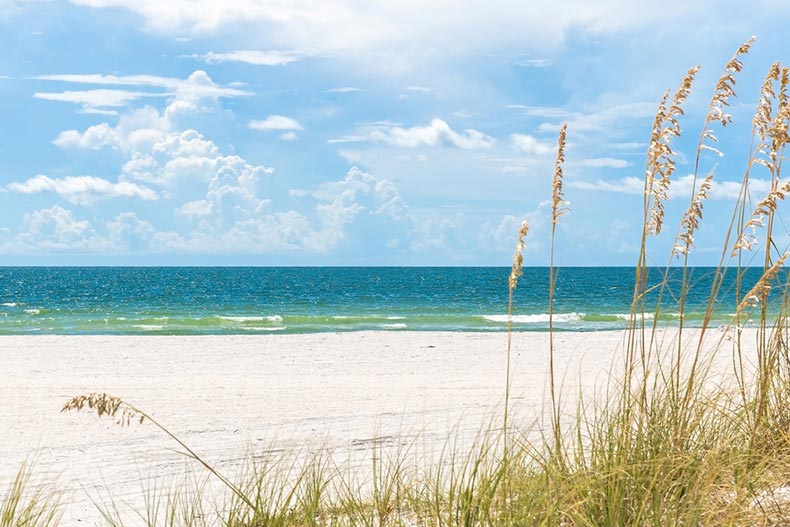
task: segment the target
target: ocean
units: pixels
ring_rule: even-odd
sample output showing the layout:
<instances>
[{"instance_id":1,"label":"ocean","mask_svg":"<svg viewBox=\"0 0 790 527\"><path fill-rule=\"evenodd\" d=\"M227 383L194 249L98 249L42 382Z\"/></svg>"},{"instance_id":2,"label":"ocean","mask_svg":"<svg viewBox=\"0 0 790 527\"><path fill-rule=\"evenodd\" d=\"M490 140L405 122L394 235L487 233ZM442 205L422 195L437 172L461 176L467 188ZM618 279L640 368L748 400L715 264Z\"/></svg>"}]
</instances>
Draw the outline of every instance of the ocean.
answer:
<instances>
[{"instance_id":1,"label":"ocean","mask_svg":"<svg viewBox=\"0 0 790 527\"><path fill-rule=\"evenodd\" d=\"M297 333L372 330L506 331L509 268L416 267L412 268L361 267L295 268L255 267L0 267L0 334L71 334L172 335ZM633 292L634 268L559 268L555 293L554 328L563 331L614 330L626 327ZM514 298L513 321L515 331L547 331L548 327L548 268L525 268ZM699 325L708 296L714 268L693 268L687 303L686 325ZM670 285L665 293L660 324L678 324L679 268L671 272ZM733 271L722 286L721 304L714 313L714 325L729 323L736 304ZM743 284L750 288L760 276L761 269L748 270ZM659 282L664 270L650 269L648 282ZM654 291L648 299L648 304L656 299Z\"/></svg>"}]
</instances>

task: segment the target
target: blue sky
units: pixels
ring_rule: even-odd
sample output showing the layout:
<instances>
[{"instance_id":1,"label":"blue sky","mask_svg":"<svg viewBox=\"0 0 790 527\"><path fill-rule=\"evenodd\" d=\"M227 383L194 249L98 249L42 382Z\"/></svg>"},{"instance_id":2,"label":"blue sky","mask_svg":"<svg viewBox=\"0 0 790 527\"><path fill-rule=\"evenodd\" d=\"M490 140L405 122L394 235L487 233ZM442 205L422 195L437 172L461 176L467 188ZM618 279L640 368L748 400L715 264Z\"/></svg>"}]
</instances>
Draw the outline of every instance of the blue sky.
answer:
<instances>
[{"instance_id":1,"label":"blue sky","mask_svg":"<svg viewBox=\"0 0 790 527\"><path fill-rule=\"evenodd\" d=\"M632 265L640 232L640 183L652 117L663 91L676 87L689 66L703 66L687 107L665 234L654 242L657 263L664 263L688 198L694 151L713 85L733 51L752 34L758 36L730 103L734 124L717 132L724 157L703 156L702 173L715 166L715 181L690 261L700 265L715 263L733 204L733 182L742 180L759 86L771 62L788 59L787 27L790 5L785 2L637 2L622 0L502 1L223 0L74 0L70 1L0 0L0 248L6 265L509 265L519 221L530 220L526 264L541 265L548 261L549 206L557 129L568 122L565 194L571 209L558 228L557 262L562 265ZM755 198L765 194L767 173L753 174Z\"/></svg>"}]
</instances>

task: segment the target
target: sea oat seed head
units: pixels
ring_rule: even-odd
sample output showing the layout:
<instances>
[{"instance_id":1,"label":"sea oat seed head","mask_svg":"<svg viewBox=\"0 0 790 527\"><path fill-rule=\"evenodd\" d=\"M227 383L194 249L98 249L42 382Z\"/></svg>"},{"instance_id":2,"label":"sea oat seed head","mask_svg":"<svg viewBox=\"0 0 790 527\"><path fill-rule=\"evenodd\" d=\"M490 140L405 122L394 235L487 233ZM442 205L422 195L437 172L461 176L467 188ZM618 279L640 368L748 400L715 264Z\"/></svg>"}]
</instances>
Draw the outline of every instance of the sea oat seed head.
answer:
<instances>
[{"instance_id":1,"label":"sea oat seed head","mask_svg":"<svg viewBox=\"0 0 790 527\"><path fill-rule=\"evenodd\" d=\"M755 307L762 303L764 304L769 293L772 287L771 283L775 278L787 258L789 253L785 252L780 257L771 267L764 272L762 277L757 282L753 288L746 294L738 306L736 312L739 313L744 309L750 307Z\"/></svg>"},{"instance_id":2,"label":"sea oat seed head","mask_svg":"<svg viewBox=\"0 0 790 527\"><path fill-rule=\"evenodd\" d=\"M682 232L678 234L672 251L676 257L688 254L694 242L693 234L699 226L702 217L703 201L708 198L708 193L712 185L713 171L705 177L693 199L691 204L685 213L681 221L681 226Z\"/></svg>"},{"instance_id":3,"label":"sea oat seed head","mask_svg":"<svg viewBox=\"0 0 790 527\"><path fill-rule=\"evenodd\" d=\"M87 407L96 411L99 417L106 415L113 417L117 417L116 423L120 425L129 425L132 419L139 420L140 423L144 422L145 416L125 403L121 398L104 393L89 393L91 394L80 395L72 398L62 407L61 412L74 411L80 411ZM123 407L119 416L117 415L120 408Z\"/></svg>"},{"instance_id":4,"label":"sea oat seed head","mask_svg":"<svg viewBox=\"0 0 790 527\"><path fill-rule=\"evenodd\" d=\"M553 179L552 200L552 221L555 226L560 217L569 211L567 207L567 203L563 198L563 176L562 165L565 159L564 153L566 141L566 136L567 124L563 124L559 132L557 154L555 162L555 170Z\"/></svg>"},{"instance_id":5,"label":"sea oat seed head","mask_svg":"<svg viewBox=\"0 0 790 527\"><path fill-rule=\"evenodd\" d=\"M679 87L673 97L671 106L667 109L666 105L669 91L664 95L658 109L651 134L651 141L648 149L645 191L648 197L649 209L646 234L651 235L659 234L663 226L664 210L664 203L668 198L670 178L675 169L674 153L670 146L672 138L681 135L681 130L676 117L683 114L682 104L686 101L691 91L695 76L699 70L699 65L688 70Z\"/></svg>"},{"instance_id":6,"label":"sea oat seed head","mask_svg":"<svg viewBox=\"0 0 790 527\"><path fill-rule=\"evenodd\" d=\"M525 247L525 243L524 241L529 229L529 225L527 221L523 221L519 229L517 239L516 249L514 253L512 268L508 283L509 283L509 290L512 292L516 288L518 279L523 273L523 258L522 253Z\"/></svg>"},{"instance_id":7,"label":"sea oat seed head","mask_svg":"<svg viewBox=\"0 0 790 527\"><path fill-rule=\"evenodd\" d=\"M780 64L778 61L772 64L765 78L761 88L759 100L753 119L754 129L763 141L766 137L766 133L772 119L772 101L776 98L773 83L779 81L781 73Z\"/></svg>"}]
</instances>

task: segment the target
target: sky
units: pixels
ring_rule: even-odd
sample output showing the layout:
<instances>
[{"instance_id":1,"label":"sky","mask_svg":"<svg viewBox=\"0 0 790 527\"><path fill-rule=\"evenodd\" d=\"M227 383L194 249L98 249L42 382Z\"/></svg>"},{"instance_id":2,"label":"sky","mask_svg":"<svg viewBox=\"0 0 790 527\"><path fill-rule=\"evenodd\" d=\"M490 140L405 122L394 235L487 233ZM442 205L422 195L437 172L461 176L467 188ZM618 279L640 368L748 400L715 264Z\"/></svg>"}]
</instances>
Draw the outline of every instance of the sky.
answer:
<instances>
[{"instance_id":1,"label":"sky","mask_svg":"<svg viewBox=\"0 0 790 527\"><path fill-rule=\"evenodd\" d=\"M752 117L765 73L774 61L790 61L790 42L786 37L790 3L775 0L656 2L621 0L488 0L223 0L0 0L0 265L510 265L520 222L530 221L524 264L544 265L549 261L550 201L558 129L568 124L564 190L570 211L556 227L557 265L634 265L642 224L642 179L653 117L664 90L675 89L690 66L701 66L683 118L664 234L650 243L657 264L665 264L683 211L688 207L696 146L715 82L735 50L752 35L758 37L740 72L729 109L734 124L715 130L723 156L705 151L699 173L714 172L714 181L689 261L693 265L715 265L748 157ZM753 197L760 199L768 187L769 174L759 166L751 176Z\"/></svg>"}]
</instances>

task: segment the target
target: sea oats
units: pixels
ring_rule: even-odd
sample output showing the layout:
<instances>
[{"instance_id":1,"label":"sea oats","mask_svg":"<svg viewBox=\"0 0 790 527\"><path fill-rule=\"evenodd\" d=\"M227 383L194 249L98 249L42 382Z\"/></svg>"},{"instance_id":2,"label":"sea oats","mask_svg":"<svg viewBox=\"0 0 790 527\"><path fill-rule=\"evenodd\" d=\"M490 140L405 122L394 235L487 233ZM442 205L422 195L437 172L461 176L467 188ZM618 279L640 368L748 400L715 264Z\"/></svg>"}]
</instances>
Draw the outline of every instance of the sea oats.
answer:
<instances>
[{"instance_id":1,"label":"sea oats","mask_svg":"<svg viewBox=\"0 0 790 527\"><path fill-rule=\"evenodd\" d=\"M89 393L91 394L76 396L69 400L61 409L62 412L73 411L81 411L86 407L95 410L100 418L104 415L113 417L117 417L117 423L121 425L129 425L132 419L137 420L141 423L145 420L145 416L128 405L120 398L103 393ZM119 410L122 412L117 416Z\"/></svg>"},{"instance_id":2,"label":"sea oats","mask_svg":"<svg viewBox=\"0 0 790 527\"><path fill-rule=\"evenodd\" d=\"M771 282L773 281L786 260L788 253L784 252L781 256L769 269L765 271L763 275L754 286L744 297L737 307L737 313L749 307L755 307L762 303L764 303L771 289Z\"/></svg>"},{"instance_id":3,"label":"sea oats","mask_svg":"<svg viewBox=\"0 0 790 527\"><path fill-rule=\"evenodd\" d=\"M560 217L569 211L567 206L568 202L564 200L563 193L563 176L562 165L565 160L565 154L566 136L567 124L563 124L559 132L557 154L555 162L555 168L553 180L552 201L552 221L555 226Z\"/></svg>"},{"instance_id":4,"label":"sea oats","mask_svg":"<svg viewBox=\"0 0 790 527\"><path fill-rule=\"evenodd\" d=\"M677 237L673 248L673 252L677 257L688 254L694 241L693 235L698 227L702 217L703 201L708 198L708 193L712 184L713 174L711 171L703 181L694 197L690 206L685 213L681 221L681 232Z\"/></svg>"},{"instance_id":5,"label":"sea oats","mask_svg":"<svg viewBox=\"0 0 790 527\"><path fill-rule=\"evenodd\" d=\"M773 83L779 81L781 73L780 63L777 61L770 67L762 85L760 92L759 101L753 119L753 124L755 130L763 141L766 137L766 132L772 119L773 109L773 101L776 97Z\"/></svg>"},{"instance_id":6,"label":"sea oats","mask_svg":"<svg viewBox=\"0 0 790 527\"><path fill-rule=\"evenodd\" d=\"M674 95L670 107L666 108L668 93L663 97L658 109L651 134L651 140L647 155L646 186L645 191L648 195L649 208L647 230L648 235L659 234L663 226L664 210L664 203L668 198L670 178L675 169L674 153L671 147L671 138L681 136L681 131L677 118L684 113L682 107L690 93L695 76L699 70L699 66L689 69Z\"/></svg>"},{"instance_id":7,"label":"sea oats","mask_svg":"<svg viewBox=\"0 0 790 527\"><path fill-rule=\"evenodd\" d=\"M780 182L775 178L772 184L772 189L766 197L759 202L751 216L741 231L734 245L731 255L735 256L739 250L752 250L757 244L756 229L765 226L765 220L777 210L778 206L778 201L783 200L790 191L790 181L780 186Z\"/></svg>"},{"instance_id":8,"label":"sea oats","mask_svg":"<svg viewBox=\"0 0 790 527\"><path fill-rule=\"evenodd\" d=\"M790 140L788 133L788 120L790 120L790 99L787 93L790 82L790 74L787 68L781 68L779 75L779 94L777 98L777 108L774 116L770 116L761 131L761 141L758 147L758 155L764 155L763 160L758 157L754 161L769 169L774 177L778 175L780 153Z\"/></svg>"},{"instance_id":9,"label":"sea oats","mask_svg":"<svg viewBox=\"0 0 790 527\"><path fill-rule=\"evenodd\" d=\"M522 253L525 247L525 243L524 241L529 229L529 225L527 221L523 221L519 229L518 233L516 249L514 254L511 273L509 279L509 288L511 291L515 290L518 279L523 273L522 269L523 265L523 257Z\"/></svg>"},{"instance_id":10,"label":"sea oats","mask_svg":"<svg viewBox=\"0 0 790 527\"><path fill-rule=\"evenodd\" d=\"M723 127L732 122L732 117L724 111L725 107L729 106L729 98L735 96L735 74L741 72L743 68L740 56L748 53L752 44L754 43L756 37L752 37L740 46L734 55L726 64L724 73L717 82L711 102L706 120L706 124L712 121L719 121Z\"/></svg>"},{"instance_id":11,"label":"sea oats","mask_svg":"<svg viewBox=\"0 0 790 527\"><path fill-rule=\"evenodd\" d=\"M735 53L725 66L724 72L717 82L709 105L709 109L703 126L703 130L698 149L710 151L723 158L723 153L718 149L705 141L717 143L718 139L709 127L711 122L718 122L724 127L732 122L732 116L726 112L725 108L729 106L729 99L736 96L735 87L735 74L741 72L744 67L739 57L749 52L751 46L756 38L752 37L737 49Z\"/></svg>"}]
</instances>

